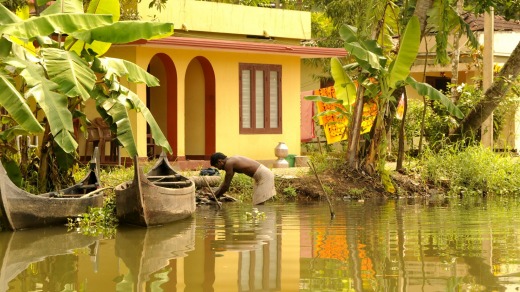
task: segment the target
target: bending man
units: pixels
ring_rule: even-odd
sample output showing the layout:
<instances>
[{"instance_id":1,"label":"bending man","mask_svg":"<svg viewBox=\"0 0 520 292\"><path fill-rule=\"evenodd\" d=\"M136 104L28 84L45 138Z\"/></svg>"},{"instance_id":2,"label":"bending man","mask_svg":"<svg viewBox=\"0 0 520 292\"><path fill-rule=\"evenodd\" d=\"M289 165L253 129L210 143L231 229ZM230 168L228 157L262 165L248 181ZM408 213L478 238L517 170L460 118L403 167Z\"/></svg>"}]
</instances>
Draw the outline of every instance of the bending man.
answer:
<instances>
[{"instance_id":1,"label":"bending man","mask_svg":"<svg viewBox=\"0 0 520 292\"><path fill-rule=\"evenodd\" d=\"M274 175L268 168L256 161L246 157L240 156L236 156L228 157L222 153L218 152L212 155L210 159L211 166L212 166L225 171L225 177L224 181L215 193L215 196L218 198L224 195L224 193L228 191L233 177L235 173L242 173L254 179L253 198L253 204L256 205L264 202L276 194L274 183Z\"/></svg>"}]
</instances>

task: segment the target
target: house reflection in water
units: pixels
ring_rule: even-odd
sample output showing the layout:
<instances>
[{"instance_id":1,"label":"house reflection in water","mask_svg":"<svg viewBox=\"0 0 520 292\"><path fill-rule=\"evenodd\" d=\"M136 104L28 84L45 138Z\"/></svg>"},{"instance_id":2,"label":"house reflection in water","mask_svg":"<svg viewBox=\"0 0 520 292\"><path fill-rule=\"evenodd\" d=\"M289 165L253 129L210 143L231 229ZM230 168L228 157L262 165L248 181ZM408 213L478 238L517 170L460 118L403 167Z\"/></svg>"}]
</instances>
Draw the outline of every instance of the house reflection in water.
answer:
<instances>
[{"instance_id":1,"label":"house reflection in water","mask_svg":"<svg viewBox=\"0 0 520 292\"><path fill-rule=\"evenodd\" d=\"M185 258L184 268L186 273L198 275L197 277L185 277L186 291L227 291L256 291L261 290L280 291L281 279L281 233L278 229L280 219L274 209L270 208L260 211L262 218L244 218L243 214L238 214L233 211L229 211L224 208L216 215L199 215L198 218L216 218L203 224L207 230L199 230L206 233L204 239L197 235L196 249L204 249L204 253L198 253ZM207 210L202 212L215 212L215 210Z\"/></svg>"}]
</instances>

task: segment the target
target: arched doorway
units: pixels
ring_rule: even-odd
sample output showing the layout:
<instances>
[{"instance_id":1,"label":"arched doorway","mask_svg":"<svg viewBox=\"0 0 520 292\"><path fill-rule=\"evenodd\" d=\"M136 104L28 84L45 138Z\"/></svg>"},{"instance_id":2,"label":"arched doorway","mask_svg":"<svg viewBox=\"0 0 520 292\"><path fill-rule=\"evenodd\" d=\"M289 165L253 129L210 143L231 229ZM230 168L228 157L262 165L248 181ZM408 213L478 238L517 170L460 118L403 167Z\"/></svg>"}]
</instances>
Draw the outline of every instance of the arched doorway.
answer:
<instances>
[{"instance_id":1,"label":"arched doorway","mask_svg":"<svg viewBox=\"0 0 520 292\"><path fill-rule=\"evenodd\" d=\"M214 152L216 147L215 136L215 78L214 71L209 61L205 57L198 56L191 61L188 66L186 71L185 86L185 98L186 110L185 114L186 152L186 158L194 160L199 159L209 159Z\"/></svg>"},{"instance_id":2,"label":"arched doorway","mask_svg":"<svg viewBox=\"0 0 520 292\"><path fill-rule=\"evenodd\" d=\"M160 80L160 86L156 87L147 87L146 105L150 110L167 139L172 149L172 153L168 156L171 160L175 160L178 156L177 137L177 72L174 63L167 54L160 53L153 56L148 66L148 72ZM160 154L161 149L159 147L147 148L148 156L154 148L153 154L156 156ZM150 134L148 127L147 134Z\"/></svg>"}]
</instances>

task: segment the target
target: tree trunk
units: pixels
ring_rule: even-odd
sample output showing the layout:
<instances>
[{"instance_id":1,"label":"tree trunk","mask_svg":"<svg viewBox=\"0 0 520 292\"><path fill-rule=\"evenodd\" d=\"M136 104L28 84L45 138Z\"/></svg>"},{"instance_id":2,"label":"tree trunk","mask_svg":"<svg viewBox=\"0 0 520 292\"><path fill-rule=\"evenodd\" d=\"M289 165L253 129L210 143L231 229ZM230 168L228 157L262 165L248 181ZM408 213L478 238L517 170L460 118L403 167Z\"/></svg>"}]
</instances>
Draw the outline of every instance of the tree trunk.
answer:
<instances>
[{"instance_id":1,"label":"tree trunk","mask_svg":"<svg viewBox=\"0 0 520 292\"><path fill-rule=\"evenodd\" d=\"M52 135L50 132L50 128L48 123L45 123L45 130L42 139L42 144L40 154L40 164L38 172L38 189L39 193L44 193L48 191L48 179L50 171L49 159L52 141L51 140Z\"/></svg>"},{"instance_id":2,"label":"tree trunk","mask_svg":"<svg viewBox=\"0 0 520 292\"><path fill-rule=\"evenodd\" d=\"M43 11L48 7L47 4L38 5L37 1L35 1L33 2L34 6L34 16L40 16Z\"/></svg>"},{"instance_id":3,"label":"tree trunk","mask_svg":"<svg viewBox=\"0 0 520 292\"><path fill-rule=\"evenodd\" d=\"M427 104L426 97L422 95L423 105L420 129L419 141L417 151L417 155L421 155L422 151L423 140L425 135L425 121L427 109ZM425 83L426 81L427 64L429 57L429 53L427 39L426 37L422 36L423 41L424 39L426 53L424 65L423 70L423 75L422 82Z\"/></svg>"},{"instance_id":4,"label":"tree trunk","mask_svg":"<svg viewBox=\"0 0 520 292\"><path fill-rule=\"evenodd\" d=\"M418 17L420 24L421 38L425 35L426 31L428 14L427 16L428 11L433 5L434 0L417 0L416 5L414 12L414 15Z\"/></svg>"},{"instance_id":5,"label":"tree trunk","mask_svg":"<svg viewBox=\"0 0 520 292\"><path fill-rule=\"evenodd\" d=\"M368 174L373 175L377 168L377 162L380 157L381 152L381 148L384 144L385 132L385 110L388 103L380 100L378 101L383 103L378 106L378 112L376 118L374 122L373 131L373 135L371 135L371 138L367 156L363 164L364 168ZM386 153L386 150L383 152Z\"/></svg>"},{"instance_id":6,"label":"tree trunk","mask_svg":"<svg viewBox=\"0 0 520 292\"><path fill-rule=\"evenodd\" d=\"M452 73L451 82L454 85L458 85L458 68L460 57L460 44L459 44L463 31L461 27L458 32L454 35L453 48L451 59L451 69ZM460 95L457 90L457 86L454 86L451 89L451 98L454 103L457 103ZM457 1L456 11L459 16L463 11L463 7L464 1L462 0Z\"/></svg>"},{"instance_id":7,"label":"tree trunk","mask_svg":"<svg viewBox=\"0 0 520 292\"><path fill-rule=\"evenodd\" d=\"M347 160L348 166L352 168L357 169L359 142L360 138L361 126L363 113L364 97L365 88L360 85L357 90L356 97L355 107L353 116L351 120L350 130L348 134L348 143Z\"/></svg>"},{"instance_id":8,"label":"tree trunk","mask_svg":"<svg viewBox=\"0 0 520 292\"><path fill-rule=\"evenodd\" d=\"M520 42L519 42L502 69L497 75L492 84L485 93L483 98L471 111L464 119L458 128L454 130L449 139L453 142L458 141L476 132L482 124L491 114L503 100L505 95L511 86L511 80L515 80L518 76L520 71Z\"/></svg>"},{"instance_id":9,"label":"tree trunk","mask_svg":"<svg viewBox=\"0 0 520 292\"><path fill-rule=\"evenodd\" d=\"M22 174L23 177L27 180L28 177L27 172L27 168L29 164L28 152L29 146L27 142L27 140L28 136L22 135L20 138L18 150L20 155L20 170Z\"/></svg>"},{"instance_id":10,"label":"tree trunk","mask_svg":"<svg viewBox=\"0 0 520 292\"><path fill-rule=\"evenodd\" d=\"M399 140L397 160L396 166L396 170L399 171L403 169L404 154L405 142L405 129L407 110L407 95L405 90L404 93L404 97L403 99L404 103L404 107L403 114L399 129Z\"/></svg>"},{"instance_id":11,"label":"tree trunk","mask_svg":"<svg viewBox=\"0 0 520 292\"><path fill-rule=\"evenodd\" d=\"M426 98L427 97L423 96L423 108L421 118L420 136L419 140L418 149L417 148L418 155L421 155L422 151L423 141L425 138L425 123L427 108L428 105L427 104Z\"/></svg>"}]
</instances>

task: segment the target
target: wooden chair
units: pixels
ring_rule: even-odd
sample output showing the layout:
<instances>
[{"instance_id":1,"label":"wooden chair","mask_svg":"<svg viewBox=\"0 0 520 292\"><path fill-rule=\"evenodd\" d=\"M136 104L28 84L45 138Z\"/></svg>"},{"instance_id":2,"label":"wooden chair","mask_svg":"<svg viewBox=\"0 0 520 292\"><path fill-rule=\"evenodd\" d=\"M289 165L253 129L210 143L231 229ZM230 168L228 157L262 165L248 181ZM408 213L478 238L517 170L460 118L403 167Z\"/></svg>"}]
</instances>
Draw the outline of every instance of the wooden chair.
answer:
<instances>
[{"instance_id":1,"label":"wooden chair","mask_svg":"<svg viewBox=\"0 0 520 292\"><path fill-rule=\"evenodd\" d=\"M85 144L85 158L86 158L89 152L89 145L92 144L92 153L96 147L98 147L101 141L101 135L98 126L93 123L91 123L87 128L87 136ZM90 158L92 155L90 155L89 160Z\"/></svg>"},{"instance_id":2,"label":"wooden chair","mask_svg":"<svg viewBox=\"0 0 520 292\"><path fill-rule=\"evenodd\" d=\"M109 157L109 161L114 162L120 164L119 144L117 140L117 135L111 131L109 126L101 117L94 119L93 123L98 127L99 132L101 139L100 138L99 149L101 154L100 163L107 163L106 158L105 151L106 143L109 143L109 150L110 148Z\"/></svg>"},{"instance_id":3,"label":"wooden chair","mask_svg":"<svg viewBox=\"0 0 520 292\"><path fill-rule=\"evenodd\" d=\"M147 155L148 159L154 159L156 156L155 150L156 146L153 138L151 134L147 134Z\"/></svg>"}]
</instances>

